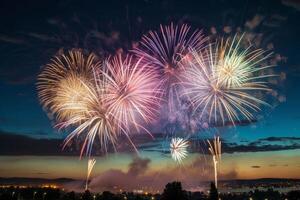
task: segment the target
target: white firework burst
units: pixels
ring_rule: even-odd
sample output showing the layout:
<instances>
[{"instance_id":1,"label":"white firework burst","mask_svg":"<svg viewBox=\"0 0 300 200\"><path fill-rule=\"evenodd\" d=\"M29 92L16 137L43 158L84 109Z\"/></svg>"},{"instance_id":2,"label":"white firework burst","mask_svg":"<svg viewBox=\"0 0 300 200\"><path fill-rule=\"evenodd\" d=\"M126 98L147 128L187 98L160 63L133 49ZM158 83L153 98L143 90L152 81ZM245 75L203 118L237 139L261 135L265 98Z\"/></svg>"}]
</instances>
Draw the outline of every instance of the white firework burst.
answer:
<instances>
[{"instance_id":1,"label":"white firework burst","mask_svg":"<svg viewBox=\"0 0 300 200\"><path fill-rule=\"evenodd\" d=\"M191 50L192 59L188 64L189 66L182 75L183 84L185 88L182 94L188 96L193 105L194 113L198 112L201 118L207 117L210 123L219 123L224 124L228 122L234 125L236 121L246 120L249 121L255 119L255 113L261 110L260 105L269 105L256 94L258 92L267 92L271 90L266 78L274 76L265 70L274 66L266 64L271 55L260 49L254 49L250 46L244 50L240 44L243 37L238 38L236 35L232 40L228 40L215 44L211 44L202 52Z\"/></svg>"},{"instance_id":2,"label":"white firework burst","mask_svg":"<svg viewBox=\"0 0 300 200\"><path fill-rule=\"evenodd\" d=\"M187 148L189 146L188 141L182 138L172 138L170 145L170 149L172 158L173 158L176 162L181 163L183 159L187 157L188 153Z\"/></svg>"}]
</instances>

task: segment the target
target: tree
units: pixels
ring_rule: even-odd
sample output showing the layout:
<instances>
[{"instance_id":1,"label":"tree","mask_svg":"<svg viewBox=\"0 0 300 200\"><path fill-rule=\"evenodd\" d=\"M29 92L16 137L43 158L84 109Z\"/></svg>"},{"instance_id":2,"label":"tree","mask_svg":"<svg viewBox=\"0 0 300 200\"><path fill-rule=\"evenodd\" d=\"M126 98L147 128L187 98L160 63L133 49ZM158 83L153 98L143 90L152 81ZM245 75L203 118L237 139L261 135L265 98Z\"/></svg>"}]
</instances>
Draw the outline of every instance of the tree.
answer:
<instances>
[{"instance_id":1,"label":"tree","mask_svg":"<svg viewBox=\"0 0 300 200\"><path fill-rule=\"evenodd\" d=\"M102 195L101 199L106 200L112 200L116 199L114 194L108 191L104 191L102 194Z\"/></svg>"},{"instance_id":2,"label":"tree","mask_svg":"<svg viewBox=\"0 0 300 200\"><path fill-rule=\"evenodd\" d=\"M185 193L182 189L181 183L179 182L171 182L173 183L168 183L165 187L164 191L162 195L162 200L186 200L187 198L186 194Z\"/></svg>"},{"instance_id":3,"label":"tree","mask_svg":"<svg viewBox=\"0 0 300 200\"><path fill-rule=\"evenodd\" d=\"M287 193L287 195L288 199L292 200L296 200L299 199L300 195L300 190L296 191L291 191Z\"/></svg>"},{"instance_id":4,"label":"tree","mask_svg":"<svg viewBox=\"0 0 300 200\"><path fill-rule=\"evenodd\" d=\"M63 200L75 200L76 198L75 192L73 191L66 193L63 198Z\"/></svg>"},{"instance_id":5,"label":"tree","mask_svg":"<svg viewBox=\"0 0 300 200\"><path fill-rule=\"evenodd\" d=\"M85 200L92 200L92 196L89 190L86 190L83 194L82 199Z\"/></svg>"},{"instance_id":6,"label":"tree","mask_svg":"<svg viewBox=\"0 0 300 200\"><path fill-rule=\"evenodd\" d=\"M211 183L209 197L210 200L218 200L218 191L214 183L212 181Z\"/></svg>"}]
</instances>

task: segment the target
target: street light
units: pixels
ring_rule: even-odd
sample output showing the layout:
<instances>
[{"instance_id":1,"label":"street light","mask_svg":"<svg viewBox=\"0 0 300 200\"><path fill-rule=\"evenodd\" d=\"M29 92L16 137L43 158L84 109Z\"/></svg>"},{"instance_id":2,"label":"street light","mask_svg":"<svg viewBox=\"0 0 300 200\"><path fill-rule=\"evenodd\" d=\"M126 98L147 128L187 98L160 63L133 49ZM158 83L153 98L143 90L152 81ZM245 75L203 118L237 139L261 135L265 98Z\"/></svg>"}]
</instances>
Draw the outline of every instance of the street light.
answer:
<instances>
[{"instance_id":1,"label":"street light","mask_svg":"<svg viewBox=\"0 0 300 200\"><path fill-rule=\"evenodd\" d=\"M33 196L33 200L35 200L35 196L37 192L35 191L34 190Z\"/></svg>"},{"instance_id":2,"label":"street light","mask_svg":"<svg viewBox=\"0 0 300 200\"><path fill-rule=\"evenodd\" d=\"M45 191L43 194L43 200L45 199L45 197L47 194Z\"/></svg>"}]
</instances>

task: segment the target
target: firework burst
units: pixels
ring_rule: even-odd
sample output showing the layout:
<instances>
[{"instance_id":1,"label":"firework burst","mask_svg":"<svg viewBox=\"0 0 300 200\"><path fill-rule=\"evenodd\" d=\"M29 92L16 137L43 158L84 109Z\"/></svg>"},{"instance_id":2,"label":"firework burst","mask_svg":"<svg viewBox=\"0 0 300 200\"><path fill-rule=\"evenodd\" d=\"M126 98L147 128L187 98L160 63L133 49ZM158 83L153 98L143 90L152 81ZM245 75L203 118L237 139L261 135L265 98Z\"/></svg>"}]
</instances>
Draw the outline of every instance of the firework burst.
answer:
<instances>
[{"instance_id":1,"label":"firework burst","mask_svg":"<svg viewBox=\"0 0 300 200\"><path fill-rule=\"evenodd\" d=\"M217 123L221 120L224 125L227 120L232 124L236 121L245 120L250 120L254 119L253 112L258 112L260 109L259 105L269 105L254 95L256 91L266 91L270 90L267 85L265 79L273 75L264 73L264 69L272 67L264 64L271 54L266 54L265 50L255 49L250 45L247 49L243 49L240 44L243 37L238 38L236 35L232 40L221 41L215 44L211 44L203 51L199 52L191 49L192 59L188 64L189 66L185 71L182 78L185 89L183 94L188 96L192 103L195 113L199 112L202 119L204 115L208 115L209 122Z\"/></svg>"},{"instance_id":2,"label":"firework burst","mask_svg":"<svg viewBox=\"0 0 300 200\"><path fill-rule=\"evenodd\" d=\"M107 146L110 142L114 148L117 140L117 136L121 133L120 130L125 130L121 127L123 127L123 123L113 116L106 101L104 101L104 83L100 81L95 81L94 86L90 87L86 84L87 91L85 94L87 105L86 111L81 113L77 113L73 115L70 119L63 122L59 124L60 128L68 127L72 125L76 125L76 128L66 137L64 147L70 143L74 138L84 134L84 138L82 146L80 156L86 151L86 156L91 154L93 144L96 136L99 138L102 149L107 153ZM98 75L95 71L94 80L100 80ZM127 132L124 131L123 133L127 135Z\"/></svg>"},{"instance_id":3,"label":"firework burst","mask_svg":"<svg viewBox=\"0 0 300 200\"><path fill-rule=\"evenodd\" d=\"M119 134L125 134L137 152L135 146L130 139L129 134L130 128L134 127L136 131L142 130L148 132L147 129L142 126L142 122L148 122L153 121L157 113L156 110L160 97L159 93L157 75L145 65L141 65L141 59L134 63L131 57L127 56L124 60L120 55L106 60L102 66L93 55L86 57L80 52L70 52L69 54L54 58L51 64L48 64L39 77L38 88L41 101L43 105L50 113L56 117L57 127L60 129L71 127L73 130L68 135L65 141L64 148L77 137L83 138L83 141L80 156L86 151L86 155L91 155L92 147L96 136L98 136L102 150L107 151L107 145L111 143L114 148Z\"/></svg>"},{"instance_id":4,"label":"firework burst","mask_svg":"<svg viewBox=\"0 0 300 200\"><path fill-rule=\"evenodd\" d=\"M181 163L183 159L187 157L188 153L187 148L189 146L188 141L182 138L172 138L171 141L170 145L170 149L171 155L174 160L179 163Z\"/></svg>"},{"instance_id":5,"label":"firework burst","mask_svg":"<svg viewBox=\"0 0 300 200\"><path fill-rule=\"evenodd\" d=\"M104 100L109 105L109 109L112 115L119 121L123 122L125 129L132 126L138 131L141 129L146 130L141 124L140 120L147 123L153 121L157 115L158 102L160 102L160 92L157 74L145 64L141 64L141 59L134 62L131 56L127 56L124 58L120 55L107 59L104 65L104 68L101 79L105 91Z\"/></svg>"},{"instance_id":6,"label":"firework burst","mask_svg":"<svg viewBox=\"0 0 300 200\"><path fill-rule=\"evenodd\" d=\"M45 109L55 116L57 121L62 121L67 120L79 113L85 112L87 108L86 106L87 104L85 96L87 89L86 85L90 84L89 82L92 76L92 69L100 64L97 60L95 55L91 54L87 57L79 50L74 50L62 55L57 56L52 59L50 64L47 64L41 73L38 77L38 81L37 85L39 97L42 104Z\"/></svg>"},{"instance_id":7,"label":"firework burst","mask_svg":"<svg viewBox=\"0 0 300 200\"><path fill-rule=\"evenodd\" d=\"M193 32L191 31L189 26L185 24L181 26L176 26L172 23L168 26L160 26L160 31L150 31L148 34L144 35L138 47L133 50L136 55L141 58L146 62L157 69L160 75L166 99L168 103L168 108L170 112L174 111L176 105L179 101L178 88L179 75L184 69L184 65L182 63L189 59L190 54L189 53L188 48L192 48L198 51L200 51L203 46L205 39L201 31L197 30Z\"/></svg>"},{"instance_id":8,"label":"firework burst","mask_svg":"<svg viewBox=\"0 0 300 200\"><path fill-rule=\"evenodd\" d=\"M47 110L54 116L55 116L56 126L60 129L69 127L74 128L65 140L64 148L75 136L84 136L83 144L82 146L80 155L82 155L84 151L90 155L93 143L97 134L100 139L101 147L106 150L108 142L109 143L115 144L117 135L117 127L121 126L122 122L117 122L110 113L107 106L103 100L104 91L102 82L96 81L99 77L97 72L101 65L93 54L87 56L83 55L81 51L75 50L54 58L51 63L47 65L39 76L37 85L40 99L43 106Z\"/></svg>"}]
</instances>

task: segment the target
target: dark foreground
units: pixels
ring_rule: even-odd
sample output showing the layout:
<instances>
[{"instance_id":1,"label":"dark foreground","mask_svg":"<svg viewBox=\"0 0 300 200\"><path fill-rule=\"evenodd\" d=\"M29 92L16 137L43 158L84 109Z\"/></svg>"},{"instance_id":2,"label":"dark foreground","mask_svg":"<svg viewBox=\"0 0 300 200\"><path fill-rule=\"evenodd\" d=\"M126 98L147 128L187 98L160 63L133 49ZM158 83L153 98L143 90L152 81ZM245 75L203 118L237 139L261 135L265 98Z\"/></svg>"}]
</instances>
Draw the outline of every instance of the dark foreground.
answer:
<instances>
[{"instance_id":1,"label":"dark foreground","mask_svg":"<svg viewBox=\"0 0 300 200\"><path fill-rule=\"evenodd\" d=\"M162 194L150 194L146 193L142 194L135 194L130 192L126 192L115 194L108 191L101 193L93 193L86 191L82 193L68 192L57 188L49 187L12 187L14 186L6 187L2 187L0 190L0 200L300 200L300 190L292 191L286 193L282 193L269 189L266 191L262 191L256 190L246 193L219 193L215 187L216 186L212 183L208 194L204 194L203 192L191 192L183 190L180 182L173 182L167 184Z\"/></svg>"}]
</instances>

